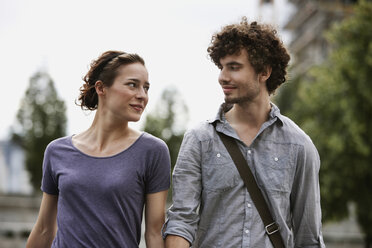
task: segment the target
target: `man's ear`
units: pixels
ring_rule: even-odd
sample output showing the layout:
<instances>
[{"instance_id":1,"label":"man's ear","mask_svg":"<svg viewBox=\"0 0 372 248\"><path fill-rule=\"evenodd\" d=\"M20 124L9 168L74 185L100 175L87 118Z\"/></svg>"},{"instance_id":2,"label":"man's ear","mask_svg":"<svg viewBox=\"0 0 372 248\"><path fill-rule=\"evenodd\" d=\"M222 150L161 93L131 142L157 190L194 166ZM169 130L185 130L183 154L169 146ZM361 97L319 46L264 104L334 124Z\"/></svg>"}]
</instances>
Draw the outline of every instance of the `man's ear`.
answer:
<instances>
[{"instance_id":1,"label":"man's ear","mask_svg":"<svg viewBox=\"0 0 372 248\"><path fill-rule=\"evenodd\" d=\"M97 95L104 95L105 93L105 87L104 83L100 80L98 80L97 82L96 80L95 87L95 88Z\"/></svg>"},{"instance_id":2,"label":"man's ear","mask_svg":"<svg viewBox=\"0 0 372 248\"><path fill-rule=\"evenodd\" d=\"M260 81L262 82L266 82L269 78L271 76L272 68L269 66L267 66L264 70L264 71L260 73Z\"/></svg>"}]
</instances>

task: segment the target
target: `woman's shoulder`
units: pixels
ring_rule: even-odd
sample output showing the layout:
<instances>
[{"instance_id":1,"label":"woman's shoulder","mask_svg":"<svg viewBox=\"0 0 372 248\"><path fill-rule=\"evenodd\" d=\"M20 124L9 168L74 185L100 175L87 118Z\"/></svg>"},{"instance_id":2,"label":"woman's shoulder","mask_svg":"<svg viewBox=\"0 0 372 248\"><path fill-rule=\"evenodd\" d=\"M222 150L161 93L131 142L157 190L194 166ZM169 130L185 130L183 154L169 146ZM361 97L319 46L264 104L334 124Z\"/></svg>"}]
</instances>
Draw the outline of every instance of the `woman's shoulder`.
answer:
<instances>
[{"instance_id":1,"label":"woman's shoulder","mask_svg":"<svg viewBox=\"0 0 372 248\"><path fill-rule=\"evenodd\" d=\"M65 136L53 140L49 143L45 149L45 156L47 157L54 156L58 154L64 155L67 151L70 151L72 147L71 142L71 136Z\"/></svg>"},{"instance_id":2,"label":"woman's shoulder","mask_svg":"<svg viewBox=\"0 0 372 248\"><path fill-rule=\"evenodd\" d=\"M71 136L66 136L55 139L50 142L47 147L47 150L54 150L63 147L67 147L65 146L71 147L71 140L72 136L70 135Z\"/></svg>"},{"instance_id":3,"label":"woman's shoulder","mask_svg":"<svg viewBox=\"0 0 372 248\"><path fill-rule=\"evenodd\" d=\"M144 143L150 146L162 146L166 145L165 141L149 133L145 132L144 131L141 137L141 138L143 142Z\"/></svg>"},{"instance_id":4,"label":"woman's shoulder","mask_svg":"<svg viewBox=\"0 0 372 248\"><path fill-rule=\"evenodd\" d=\"M149 133L145 132L144 131L140 138L140 141L141 149L148 150L148 151L155 150L164 150L168 151L169 150L167 144L161 139Z\"/></svg>"}]
</instances>

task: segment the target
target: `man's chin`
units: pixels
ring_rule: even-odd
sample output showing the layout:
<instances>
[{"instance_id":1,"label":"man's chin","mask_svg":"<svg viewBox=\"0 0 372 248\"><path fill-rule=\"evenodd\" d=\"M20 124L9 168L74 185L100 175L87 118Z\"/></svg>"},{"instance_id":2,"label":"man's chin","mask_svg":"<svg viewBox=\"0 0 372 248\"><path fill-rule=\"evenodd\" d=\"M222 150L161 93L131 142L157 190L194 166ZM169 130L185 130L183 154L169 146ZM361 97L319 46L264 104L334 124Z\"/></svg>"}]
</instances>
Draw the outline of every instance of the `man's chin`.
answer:
<instances>
[{"instance_id":1,"label":"man's chin","mask_svg":"<svg viewBox=\"0 0 372 248\"><path fill-rule=\"evenodd\" d=\"M230 104L235 104L245 102L241 99L233 98L225 98L225 103Z\"/></svg>"},{"instance_id":2,"label":"man's chin","mask_svg":"<svg viewBox=\"0 0 372 248\"><path fill-rule=\"evenodd\" d=\"M225 97L225 103L230 104L239 104L248 102L252 100L250 97L246 96L247 97Z\"/></svg>"}]
</instances>

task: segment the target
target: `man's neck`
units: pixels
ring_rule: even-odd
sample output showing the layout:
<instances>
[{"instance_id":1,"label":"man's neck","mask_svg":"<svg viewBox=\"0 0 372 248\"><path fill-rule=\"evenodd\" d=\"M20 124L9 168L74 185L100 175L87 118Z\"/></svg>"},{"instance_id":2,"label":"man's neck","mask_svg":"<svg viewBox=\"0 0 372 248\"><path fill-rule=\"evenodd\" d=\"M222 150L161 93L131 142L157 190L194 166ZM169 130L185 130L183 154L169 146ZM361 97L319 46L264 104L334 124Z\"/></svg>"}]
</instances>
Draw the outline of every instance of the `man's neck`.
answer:
<instances>
[{"instance_id":1,"label":"man's neck","mask_svg":"<svg viewBox=\"0 0 372 248\"><path fill-rule=\"evenodd\" d=\"M269 99L265 101L257 102L248 102L240 104L234 104L231 110L226 113L226 119L236 132L242 141L248 146L251 144L259 131L263 123L267 121L270 113L271 107Z\"/></svg>"},{"instance_id":2,"label":"man's neck","mask_svg":"<svg viewBox=\"0 0 372 248\"><path fill-rule=\"evenodd\" d=\"M232 108L225 114L226 118L230 124L235 125L244 125L253 127L257 126L261 126L268 118L271 109L271 105L269 99L258 102L246 102L238 104L234 104Z\"/></svg>"}]
</instances>

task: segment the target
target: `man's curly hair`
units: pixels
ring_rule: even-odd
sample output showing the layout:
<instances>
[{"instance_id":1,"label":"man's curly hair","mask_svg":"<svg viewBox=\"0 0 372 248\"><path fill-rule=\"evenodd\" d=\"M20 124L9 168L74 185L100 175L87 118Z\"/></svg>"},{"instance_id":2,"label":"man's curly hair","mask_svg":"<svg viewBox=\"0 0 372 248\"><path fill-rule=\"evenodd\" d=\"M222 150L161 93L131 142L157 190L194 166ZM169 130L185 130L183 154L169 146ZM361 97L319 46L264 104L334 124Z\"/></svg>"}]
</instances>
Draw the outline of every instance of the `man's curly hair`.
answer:
<instances>
[{"instance_id":1,"label":"man's curly hair","mask_svg":"<svg viewBox=\"0 0 372 248\"><path fill-rule=\"evenodd\" d=\"M282 42L277 35L277 31L272 27L268 25L261 25L256 22L248 23L247 18L243 17L240 23L224 26L221 31L213 35L212 38L211 43L207 50L214 63L220 68L221 66L220 59L228 55L238 54L242 49L246 49L250 62L256 73L260 73L265 71L267 67L271 67L272 71L267 83L267 87L269 94L273 94L279 86L286 81L286 70L290 57Z\"/></svg>"}]
</instances>

